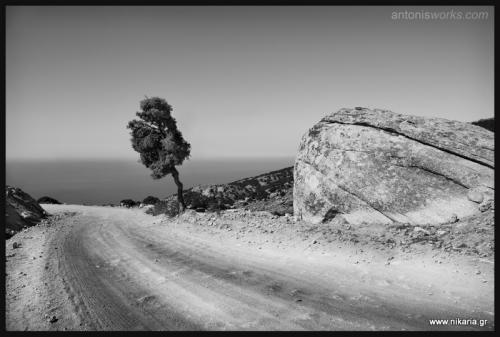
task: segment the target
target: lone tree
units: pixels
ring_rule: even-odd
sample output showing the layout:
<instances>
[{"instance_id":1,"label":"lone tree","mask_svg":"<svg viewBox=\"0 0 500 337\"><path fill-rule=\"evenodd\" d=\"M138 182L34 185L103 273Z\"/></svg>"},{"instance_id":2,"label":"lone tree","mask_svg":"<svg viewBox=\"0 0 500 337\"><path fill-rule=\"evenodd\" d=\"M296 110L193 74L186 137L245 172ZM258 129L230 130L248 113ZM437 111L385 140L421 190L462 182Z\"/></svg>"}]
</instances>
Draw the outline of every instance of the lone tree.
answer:
<instances>
[{"instance_id":1,"label":"lone tree","mask_svg":"<svg viewBox=\"0 0 500 337\"><path fill-rule=\"evenodd\" d=\"M179 173L175 166L181 165L185 159L189 159L191 146L184 139L181 132L177 129L176 120L171 116L172 106L168 104L166 100L158 97L146 98L139 103L142 111L135 113L140 119L134 119L128 123L127 128L131 129L131 136L132 148L140 154L140 161L148 168L152 170L152 179L159 179L171 173L178 190L177 195L179 204L180 212L184 211L186 207L183 196L183 185L179 179Z\"/></svg>"}]
</instances>

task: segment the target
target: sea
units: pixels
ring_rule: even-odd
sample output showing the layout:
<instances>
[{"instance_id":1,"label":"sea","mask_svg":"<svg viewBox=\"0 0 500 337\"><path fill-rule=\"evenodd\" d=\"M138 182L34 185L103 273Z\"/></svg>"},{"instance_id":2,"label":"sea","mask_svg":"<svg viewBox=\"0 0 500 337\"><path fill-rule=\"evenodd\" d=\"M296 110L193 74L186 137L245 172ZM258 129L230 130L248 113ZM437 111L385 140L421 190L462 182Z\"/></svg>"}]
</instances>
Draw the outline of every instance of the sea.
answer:
<instances>
[{"instance_id":1,"label":"sea","mask_svg":"<svg viewBox=\"0 0 500 337\"><path fill-rule=\"evenodd\" d=\"M176 193L177 189L175 183L170 175L158 180L151 179L150 170L134 159L61 159L53 160L18 159L6 161L6 184L11 186L18 187L36 199L46 195L63 203L72 204L94 205L117 204L124 199L142 200L148 196L163 198ZM240 179L250 177L291 166L295 163L293 157L272 158L190 159L181 166L177 167L185 189L196 185L219 184L227 183Z\"/></svg>"}]
</instances>

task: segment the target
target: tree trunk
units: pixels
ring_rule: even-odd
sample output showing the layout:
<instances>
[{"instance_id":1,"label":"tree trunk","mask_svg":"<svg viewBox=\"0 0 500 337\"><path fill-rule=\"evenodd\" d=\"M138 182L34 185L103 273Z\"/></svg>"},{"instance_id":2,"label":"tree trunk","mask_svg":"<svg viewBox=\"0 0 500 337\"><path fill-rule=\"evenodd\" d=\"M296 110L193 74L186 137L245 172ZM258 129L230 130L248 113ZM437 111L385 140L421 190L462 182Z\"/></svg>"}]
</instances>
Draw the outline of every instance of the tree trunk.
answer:
<instances>
[{"instance_id":1,"label":"tree trunk","mask_svg":"<svg viewBox=\"0 0 500 337\"><path fill-rule=\"evenodd\" d=\"M176 184L178 189L177 196L179 204L179 212L182 213L186 208L185 202L183 196L183 185L179 179L179 173L176 169L175 166L172 171L172 175Z\"/></svg>"}]
</instances>

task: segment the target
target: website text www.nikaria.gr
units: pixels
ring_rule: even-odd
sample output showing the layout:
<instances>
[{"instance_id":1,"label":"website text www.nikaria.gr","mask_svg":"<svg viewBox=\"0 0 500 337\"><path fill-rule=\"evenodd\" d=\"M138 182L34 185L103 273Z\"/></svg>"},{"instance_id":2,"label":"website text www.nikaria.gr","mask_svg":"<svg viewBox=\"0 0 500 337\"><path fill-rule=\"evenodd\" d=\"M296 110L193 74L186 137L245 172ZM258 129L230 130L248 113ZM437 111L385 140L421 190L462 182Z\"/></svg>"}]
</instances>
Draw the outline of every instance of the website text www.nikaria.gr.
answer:
<instances>
[{"instance_id":1,"label":"website text www.nikaria.gr","mask_svg":"<svg viewBox=\"0 0 500 337\"><path fill-rule=\"evenodd\" d=\"M468 319L458 318L455 318L451 319L429 319L429 324L435 326L478 326L483 327L487 325L488 321L489 320L483 319Z\"/></svg>"}]
</instances>

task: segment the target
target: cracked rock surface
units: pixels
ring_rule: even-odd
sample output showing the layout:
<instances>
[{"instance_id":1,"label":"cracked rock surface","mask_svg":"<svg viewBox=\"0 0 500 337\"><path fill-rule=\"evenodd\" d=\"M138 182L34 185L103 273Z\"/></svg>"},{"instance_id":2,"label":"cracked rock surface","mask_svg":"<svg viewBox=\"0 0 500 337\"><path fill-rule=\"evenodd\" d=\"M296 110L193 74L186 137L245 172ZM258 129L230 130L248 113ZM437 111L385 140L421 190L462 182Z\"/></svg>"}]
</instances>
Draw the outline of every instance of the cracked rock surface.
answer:
<instances>
[{"instance_id":1,"label":"cracked rock surface","mask_svg":"<svg viewBox=\"0 0 500 337\"><path fill-rule=\"evenodd\" d=\"M427 118L400 114L385 110L357 108L353 109L342 109L325 117L308 131L302 138L295 164L294 177L294 214L305 220L317 223L330 220L338 216L355 225L374 223L379 224L405 223L412 225L437 225L450 223L454 220L476 215L494 200L494 133L480 127L467 123L436 118Z\"/></svg>"}]
</instances>

